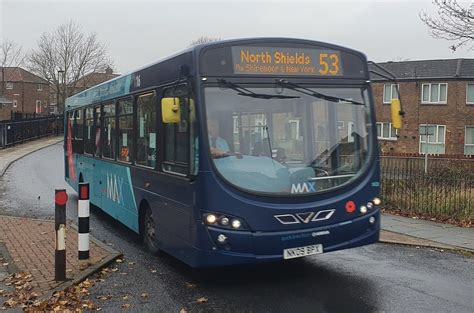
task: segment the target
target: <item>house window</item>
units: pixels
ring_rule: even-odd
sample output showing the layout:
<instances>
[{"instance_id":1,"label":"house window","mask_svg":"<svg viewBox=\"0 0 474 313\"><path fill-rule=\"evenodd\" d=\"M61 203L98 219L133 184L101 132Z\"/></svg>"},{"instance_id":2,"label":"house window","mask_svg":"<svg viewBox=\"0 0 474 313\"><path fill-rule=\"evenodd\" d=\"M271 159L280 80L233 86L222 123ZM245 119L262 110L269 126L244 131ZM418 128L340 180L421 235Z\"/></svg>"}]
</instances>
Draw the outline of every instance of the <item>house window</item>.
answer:
<instances>
[{"instance_id":1,"label":"house window","mask_svg":"<svg viewBox=\"0 0 474 313\"><path fill-rule=\"evenodd\" d=\"M383 97L383 103L391 103L391 100L394 99L398 99L397 86L398 85L392 84L384 84Z\"/></svg>"},{"instance_id":2,"label":"house window","mask_svg":"<svg viewBox=\"0 0 474 313\"><path fill-rule=\"evenodd\" d=\"M465 126L465 137L464 154L467 155L474 155L474 126Z\"/></svg>"},{"instance_id":3,"label":"house window","mask_svg":"<svg viewBox=\"0 0 474 313\"><path fill-rule=\"evenodd\" d=\"M466 93L466 103L469 104L474 104L474 83L469 83L467 84Z\"/></svg>"},{"instance_id":4,"label":"house window","mask_svg":"<svg viewBox=\"0 0 474 313\"><path fill-rule=\"evenodd\" d=\"M5 84L5 88L8 89L13 89L13 82L6 82Z\"/></svg>"},{"instance_id":5,"label":"house window","mask_svg":"<svg viewBox=\"0 0 474 313\"><path fill-rule=\"evenodd\" d=\"M17 100L13 100L13 108L16 108L17 106Z\"/></svg>"},{"instance_id":6,"label":"house window","mask_svg":"<svg viewBox=\"0 0 474 313\"><path fill-rule=\"evenodd\" d=\"M397 140L398 130L393 128L393 127L392 123L389 123L380 122L376 123L377 127L377 138L381 140Z\"/></svg>"},{"instance_id":7,"label":"house window","mask_svg":"<svg viewBox=\"0 0 474 313\"><path fill-rule=\"evenodd\" d=\"M42 113L42 109L41 102L40 100L36 100L36 109L35 111L38 115L38 113Z\"/></svg>"},{"instance_id":8,"label":"house window","mask_svg":"<svg viewBox=\"0 0 474 313\"><path fill-rule=\"evenodd\" d=\"M338 121L337 124L337 126L339 130L343 129L345 125L344 121Z\"/></svg>"},{"instance_id":9,"label":"house window","mask_svg":"<svg viewBox=\"0 0 474 313\"><path fill-rule=\"evenodd\" d=\"M37 87L37 91L42 91L43 89L43 88L42 84L38 84Z\"/></svg>"},{"instance_id":10,"label":"house window","mask_svg":"<svg viewBox=\"0 0 474 313\"><path fill-rule=\"evenodd\" d=\"M445 104L447 101L447 83L438 83L436 84L422 84L422 103L436 103Z\"/></svg>"},{"instance_id":11,"label":"house window","mask_svg":"<svg viewBox=\"0 0 474 313\"><path fill-rule=\"evenodd\" d=\"M430 124L432 125L421 124L419 129L420 137L419 135L420 140L419 151L420 154L445 154L445 141L446 125L436 125ZM427 133L429 135L422 135Z\"/></svg>"}]
</instances>

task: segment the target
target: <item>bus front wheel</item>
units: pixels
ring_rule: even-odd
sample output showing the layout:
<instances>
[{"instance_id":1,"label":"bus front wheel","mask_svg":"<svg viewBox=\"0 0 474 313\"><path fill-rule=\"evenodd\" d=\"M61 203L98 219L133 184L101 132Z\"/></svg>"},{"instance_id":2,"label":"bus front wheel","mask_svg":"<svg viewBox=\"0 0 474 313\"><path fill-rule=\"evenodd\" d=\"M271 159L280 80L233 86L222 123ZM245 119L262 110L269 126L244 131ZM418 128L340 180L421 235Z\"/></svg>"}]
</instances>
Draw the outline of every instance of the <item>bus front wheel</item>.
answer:
<instances>
[{"instance_id":1,"label":"bus front wheel","mask_svg":"<svg viewBox=\"0 0 474 313\"><path fill-rule=\"evenodd\" d=\"M157 240L156 223L153 212L152 212L151 208L147 206L145 209L143 224L143 237L144 243L146 247L151 253L155 254L159 254L160 250L159 251Z\"/></svg>"}]
</instances>

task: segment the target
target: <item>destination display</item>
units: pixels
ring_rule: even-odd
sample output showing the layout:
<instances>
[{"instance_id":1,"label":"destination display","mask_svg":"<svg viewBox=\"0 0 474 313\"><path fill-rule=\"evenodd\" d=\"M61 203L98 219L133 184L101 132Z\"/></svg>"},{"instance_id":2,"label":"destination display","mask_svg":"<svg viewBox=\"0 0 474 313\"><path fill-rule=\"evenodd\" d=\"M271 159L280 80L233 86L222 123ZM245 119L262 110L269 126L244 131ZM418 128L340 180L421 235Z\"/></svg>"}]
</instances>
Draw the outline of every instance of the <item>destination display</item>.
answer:
<instances>
[{"instance_id":1,"label":"destination display","mask_svg":"<svg viewBox=\"0 0 474 313\"><path fill-rule=\"evenodd\" d=\"M234 46L231 47L233 72L237 74L297 75L316 76L343 76L343 70L341 56L340 52L335 50L321 49L295 48L281 47Z\"/></svg>"}]
</instances>

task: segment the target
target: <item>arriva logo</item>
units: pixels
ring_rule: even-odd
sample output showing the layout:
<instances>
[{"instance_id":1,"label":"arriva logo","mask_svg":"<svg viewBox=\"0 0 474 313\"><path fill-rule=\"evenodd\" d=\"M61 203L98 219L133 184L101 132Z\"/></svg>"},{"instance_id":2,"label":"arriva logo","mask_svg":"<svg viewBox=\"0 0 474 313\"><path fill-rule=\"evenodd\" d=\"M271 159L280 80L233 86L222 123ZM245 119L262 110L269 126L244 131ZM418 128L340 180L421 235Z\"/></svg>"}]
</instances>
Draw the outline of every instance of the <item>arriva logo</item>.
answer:
<instances>
[{"instance_id":1,"label":"arriva logo","mask_svg":"<svg viewBox=\"0 0 474 313\"><path fill-rule=\"evenodd\" d=\"M123 182L123 178L117 176L113 174L108 175L110 174L107 173L107 197L113 201L119 204L123 204L123 197L122 190Z\"/></svg>"},{"instance_id":2,"label":"arriva logo","mask_svg":"<svg viewBox=\"0 0 474 313\"><path fill-rule=\"evenodd\" d=\"M297 193L301 193L316 192L315 182L306 182L302 183L292 184L291 191L292 194Z\"/></svg>"}]
</instances>

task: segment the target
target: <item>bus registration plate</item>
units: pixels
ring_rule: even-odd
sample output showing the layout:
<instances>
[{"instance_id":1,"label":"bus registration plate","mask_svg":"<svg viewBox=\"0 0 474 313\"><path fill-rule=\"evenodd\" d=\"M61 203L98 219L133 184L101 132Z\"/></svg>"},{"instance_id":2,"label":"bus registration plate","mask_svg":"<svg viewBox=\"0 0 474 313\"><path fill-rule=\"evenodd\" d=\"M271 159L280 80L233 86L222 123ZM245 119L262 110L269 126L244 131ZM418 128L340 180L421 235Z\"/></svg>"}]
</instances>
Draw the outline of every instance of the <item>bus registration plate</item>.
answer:
<instances>
[{"instance_id":1,"label":"bus registration plate","mask_svg":"<svg viewBox=\"0 0 474 313\"><path fill-rule=\"evenodd\" d=\"M323 248L322 244L316 244L318 245L313 245L301 247L292 248L283 250L283 255L284 259L289 259L301 257L311 255L319 254L323 253Z\"/></svg>"}]
</instances>

